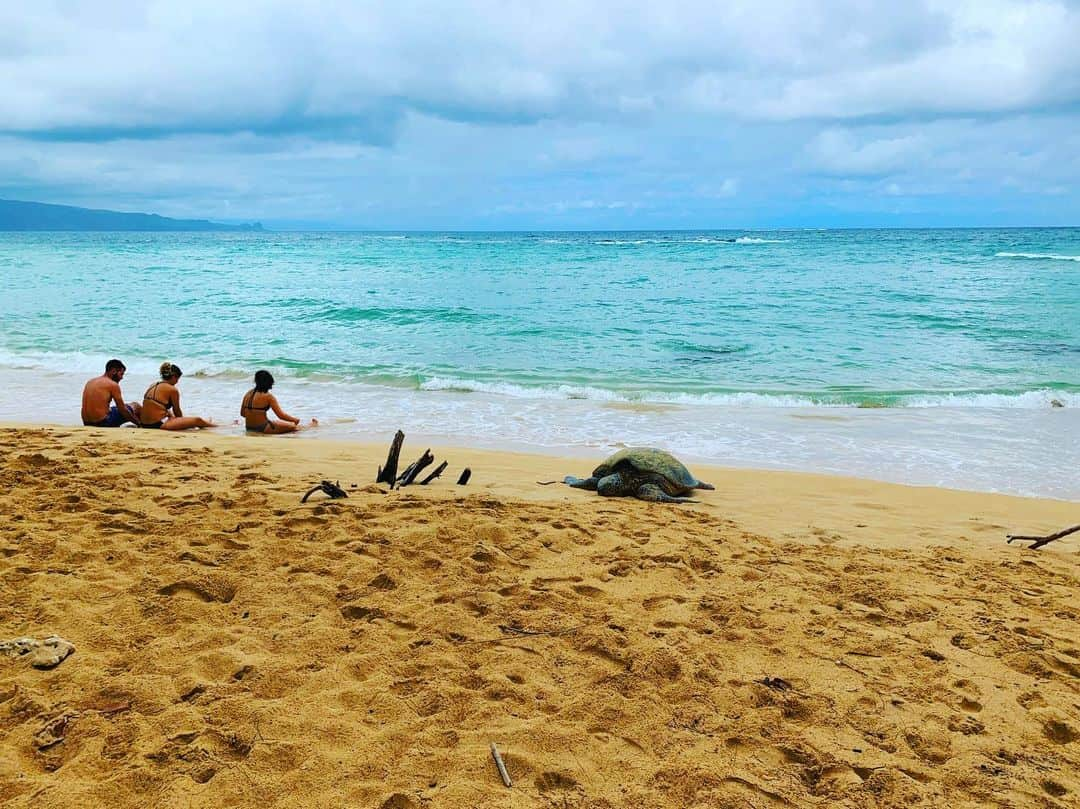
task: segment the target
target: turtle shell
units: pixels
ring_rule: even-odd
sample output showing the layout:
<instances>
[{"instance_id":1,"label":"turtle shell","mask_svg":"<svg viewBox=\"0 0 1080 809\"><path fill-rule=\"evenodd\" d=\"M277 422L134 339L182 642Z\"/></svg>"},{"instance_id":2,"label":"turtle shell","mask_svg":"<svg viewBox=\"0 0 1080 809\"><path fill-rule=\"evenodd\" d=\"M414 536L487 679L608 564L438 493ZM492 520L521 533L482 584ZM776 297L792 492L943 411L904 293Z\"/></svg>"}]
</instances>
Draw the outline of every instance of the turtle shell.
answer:
<instances>
[{"instance_id":1,"label":"turtle shell","mask_svg":"<svg viewBox=\"0 0 1080 809\"><path fill-rule=\"evenodd\" d=\"M599 479L613 473L619 466L628 465L639 471L655 473L665 478L673 484L675 489L692 489L701 484L681 462L668 452L660 449L644 447L623 449L609 457L594 470L592 476Z\"/></svg>"}]
</instances>

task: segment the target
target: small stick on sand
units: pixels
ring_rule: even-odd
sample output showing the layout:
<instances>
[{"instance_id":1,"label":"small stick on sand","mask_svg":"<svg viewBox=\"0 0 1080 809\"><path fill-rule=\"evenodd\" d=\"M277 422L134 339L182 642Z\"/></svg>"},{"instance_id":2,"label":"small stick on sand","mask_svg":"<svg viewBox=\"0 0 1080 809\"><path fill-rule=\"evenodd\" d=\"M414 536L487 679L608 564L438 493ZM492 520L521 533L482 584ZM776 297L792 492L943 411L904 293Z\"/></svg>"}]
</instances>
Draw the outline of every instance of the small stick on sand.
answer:
<instances>
[{"instance_id":1,"label":"small stick on sand","mask_svg":"<svg viewBox=\"0 0 1080 809\"><path fill-rule=\"evenodd\" d=\"M576 633L583 625L569 627L564 629L548 630L544 631L530 630L509 625L499 625L498 628L505 633L522 636L559 636Z\"/></svg>"},{"instance_id":2,"label":"small stick on sand","mask_svg":"<svg viewBox=\"0 0 1080 809\"><path fill-rule=\"evenodd\" d=\"M1017 535L1007 534L1007 544L1011 544L1014 540L1019 541L1031 541L1034 543L1028 549L1037 549L1053 541L1067 536L1080 530L1080 525L1076 525L1058 532L1044 536Z\"/></svg>"},{"instance_id":3,"label":"small stick on sand","mask_svg":"<svg viewBox=\"0 0 1080 809\"><path fill-rule=\"evenodd\" d=\"M490 746L491 752L500 776L505 786L509 788L512 787L512 782L496 745L493 741Z\"/></svg>"}]
</instances>

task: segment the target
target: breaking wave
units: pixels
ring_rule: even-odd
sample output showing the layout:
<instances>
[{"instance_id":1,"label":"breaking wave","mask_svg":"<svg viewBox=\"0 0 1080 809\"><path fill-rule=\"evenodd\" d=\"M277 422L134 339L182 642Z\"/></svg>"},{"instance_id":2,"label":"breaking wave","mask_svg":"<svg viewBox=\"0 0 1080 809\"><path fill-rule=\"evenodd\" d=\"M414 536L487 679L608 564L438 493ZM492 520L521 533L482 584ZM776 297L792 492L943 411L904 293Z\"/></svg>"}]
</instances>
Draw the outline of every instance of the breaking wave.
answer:
<instances>
[{"instance_id":1,"label":"breaking wave","mask_svg":"<svg viewBox=\"0 0 1080 809\"><path fill-rule=\"evenodd\" d=\"M994 257L1002 258L1044 260L1056 260L1063 261L1080 262L1080 255L1068 255L1020 252L997 252Z\"/></svg>"}]
</instances>

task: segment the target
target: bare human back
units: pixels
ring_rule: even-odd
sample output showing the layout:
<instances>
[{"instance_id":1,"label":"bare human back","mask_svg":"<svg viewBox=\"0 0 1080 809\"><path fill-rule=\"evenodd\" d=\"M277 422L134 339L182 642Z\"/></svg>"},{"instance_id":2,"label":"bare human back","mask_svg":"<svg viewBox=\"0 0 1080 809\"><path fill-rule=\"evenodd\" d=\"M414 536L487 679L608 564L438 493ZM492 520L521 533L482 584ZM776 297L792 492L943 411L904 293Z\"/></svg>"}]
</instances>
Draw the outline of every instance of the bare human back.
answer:
<instances>
[{"instance_id":1,"label":"bare human back","mask_svg":"<svg viewBox=\"0 0 1080 809\"><path fill-rule=\"evenodd\" d=\"M119 383L123 378L127 368L119 359L111 359L106 364L104 374L87 381L82 394L81 418L84 425L100 427L118 427L127 422L138 424L140 412L139 404L125 404Z\"/></svg>"}]
</instances>

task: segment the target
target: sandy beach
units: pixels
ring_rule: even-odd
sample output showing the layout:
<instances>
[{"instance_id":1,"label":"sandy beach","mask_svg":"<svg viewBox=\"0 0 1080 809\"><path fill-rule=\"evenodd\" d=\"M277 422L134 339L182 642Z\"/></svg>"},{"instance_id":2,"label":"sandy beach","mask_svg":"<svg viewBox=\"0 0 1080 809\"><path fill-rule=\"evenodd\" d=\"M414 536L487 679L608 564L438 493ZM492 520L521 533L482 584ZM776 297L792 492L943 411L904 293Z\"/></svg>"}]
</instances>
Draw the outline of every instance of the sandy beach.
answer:
<instances>
[{"instance_id":1,"label":"sandy beach","mask_svg":"<svg viewBox=\"0 0 1080 809\"><path fill-rule=\"evenodd\" d=\"M1005 543L1006 533L1048 533L1080 522L1079 504L802 474L693 467L717 488L685 507L609 499L541 481L589 473L591 461L434 447L451 466L433 485L388 492L372 483L387 446L239 436L9 425L0 434L0 640L59 635L76 651L52 669L33 668L26 656L0 656L0 803L7 807L482 807L1077 806L1080 796L1080 534L1033 551ZM323 478L340 481L349 499L299 501L302 493ZM514 785L504 787L489 752L495 742ZM453 485L465 465L474 471L468 487ZM406 439L403 463L425 449Z\"/></svg>"}]
</instances>

